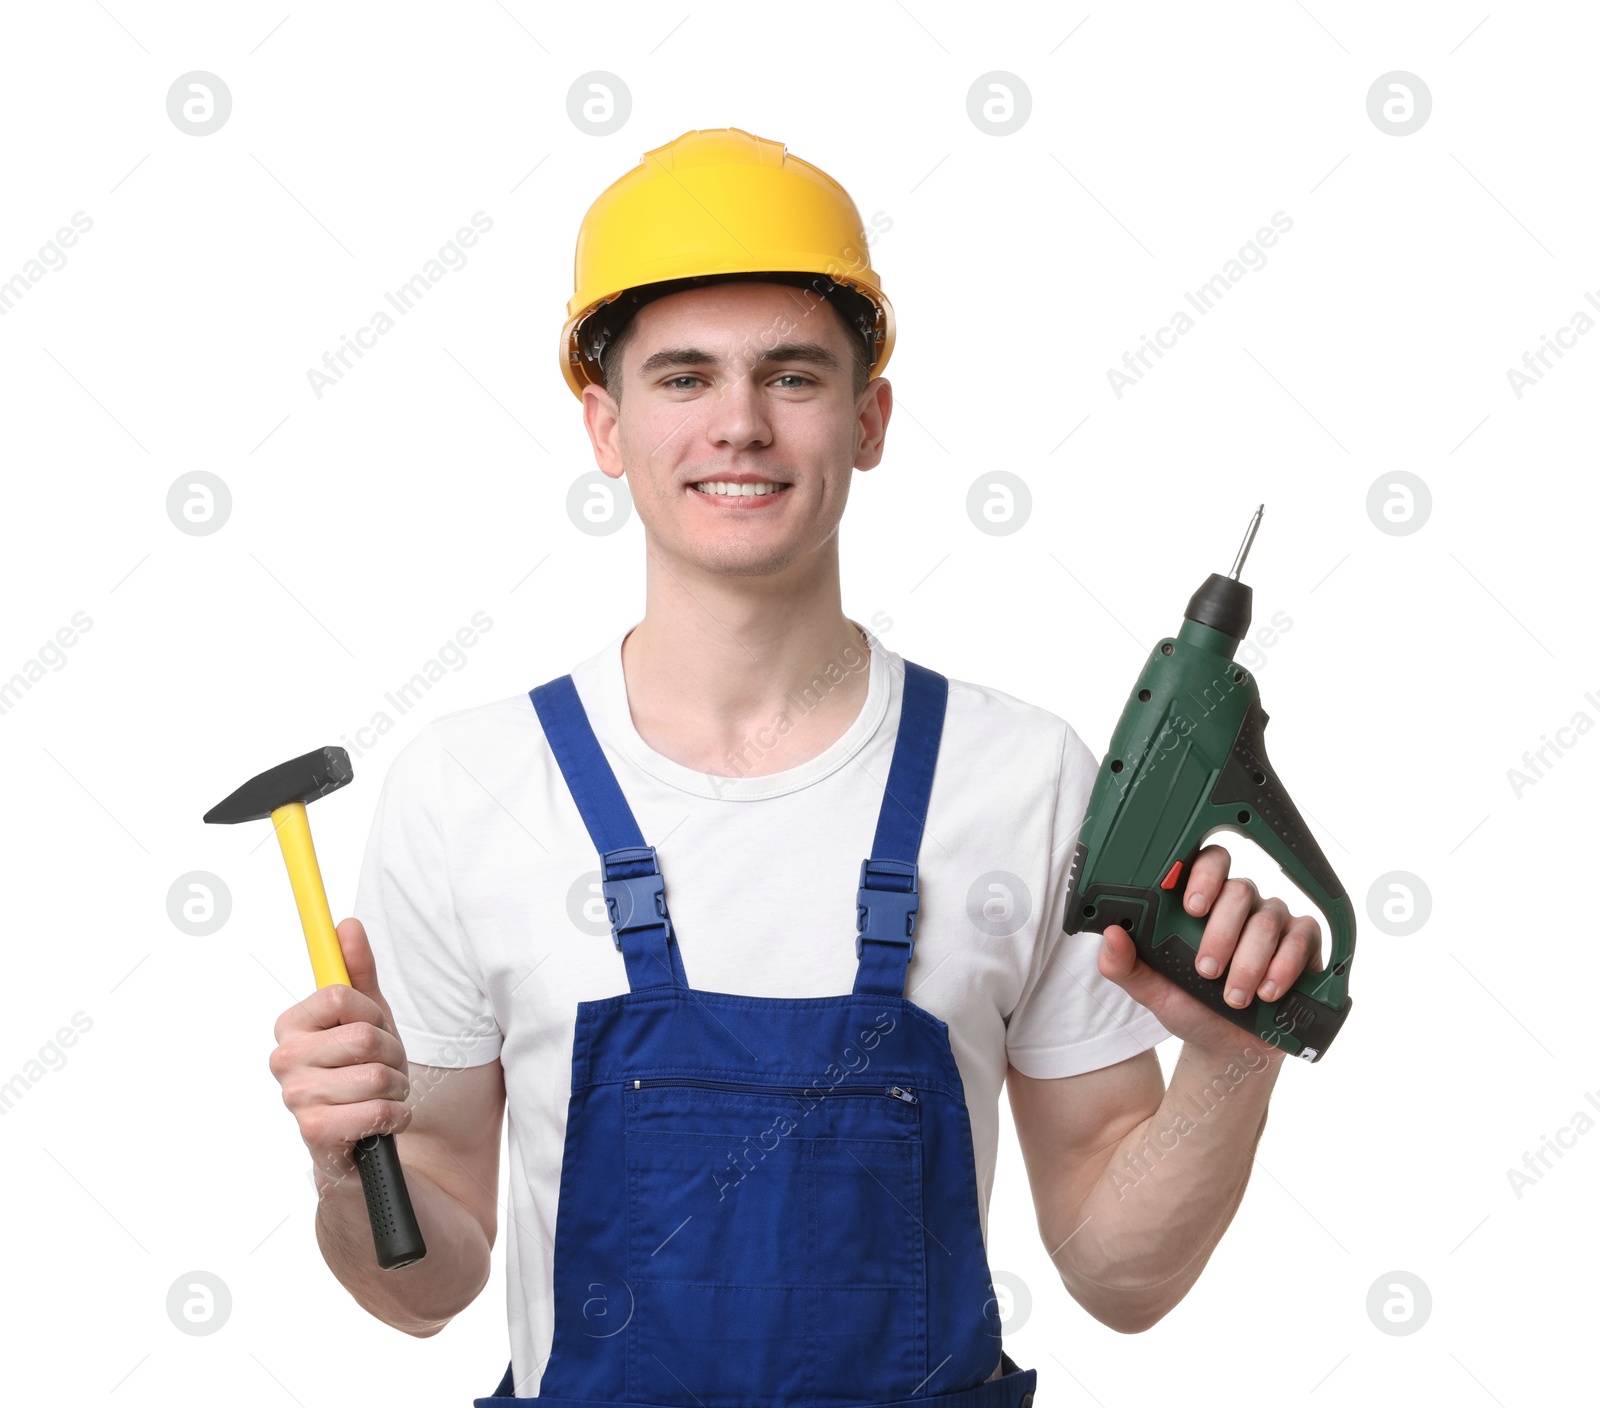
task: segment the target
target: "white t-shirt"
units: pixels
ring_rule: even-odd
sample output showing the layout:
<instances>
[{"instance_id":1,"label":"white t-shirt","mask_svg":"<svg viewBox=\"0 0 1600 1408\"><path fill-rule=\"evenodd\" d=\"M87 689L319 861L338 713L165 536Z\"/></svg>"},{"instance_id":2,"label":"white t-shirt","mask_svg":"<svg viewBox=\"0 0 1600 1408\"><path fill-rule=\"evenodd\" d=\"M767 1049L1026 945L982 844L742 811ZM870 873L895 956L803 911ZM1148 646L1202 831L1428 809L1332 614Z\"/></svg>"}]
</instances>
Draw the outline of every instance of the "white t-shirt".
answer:
<instances>
[{"instance_id":1,"label":"white t-shirt","mask_svg":"<svg viewBox=\"0 0 1600 1408\"><path fill-rule=\"evenodd\" d=\"M377 975L411 1062L456 1068L502 1060L508 1101L508 1309L517 1393L532 1396L553 1340L552 1259L577 1003L627 991L626 969L605 921L597 855L526 693L436 718L396 755L385 780L364 859L355 909L374 947ZM920 906L904 996L945 1021L969 1106L984 1243L999 1127L998 1103L1008 1063L1033 1078L1064 1077L1125 1060L1168 1036L1153 1014L1097 972L1098 934L1063 934L1066 874L1098 765L1094 756L1062 718L996 690L953 678L919 859ZM647 843L656 846L686 976L692 988L780 998L848 994L855 980L856 893L860 862L870 853L899 719L905 661L878 641L832 671L870 669L865 707L844 734L816 758L770 776L728 777L700 773L654 752L636 732L628 707L620 652L627 630L571 672L586 713Z\"/></svg>"}]
</instances>

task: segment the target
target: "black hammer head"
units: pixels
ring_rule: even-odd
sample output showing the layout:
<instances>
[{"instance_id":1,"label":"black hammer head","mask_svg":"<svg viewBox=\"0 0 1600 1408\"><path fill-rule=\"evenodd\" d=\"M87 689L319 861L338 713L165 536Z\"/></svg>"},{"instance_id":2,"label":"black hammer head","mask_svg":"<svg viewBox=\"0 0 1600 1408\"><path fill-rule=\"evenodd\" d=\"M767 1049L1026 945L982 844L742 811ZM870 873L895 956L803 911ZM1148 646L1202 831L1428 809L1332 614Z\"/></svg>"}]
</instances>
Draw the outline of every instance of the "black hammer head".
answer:
<instances>
[{"instance_id":1,"label":"black hammer head","mask_svg":"<svg viewBox=\"0 0 1600 1408\"><path fill-rule=\"evenodd\" d=\"M293 802L310 803L352 781L353 771L346 749L327 745L256 775L206 813L202 820L207 823L229 824L268 818L275 809Z\"/></svg>"}]
</instances>

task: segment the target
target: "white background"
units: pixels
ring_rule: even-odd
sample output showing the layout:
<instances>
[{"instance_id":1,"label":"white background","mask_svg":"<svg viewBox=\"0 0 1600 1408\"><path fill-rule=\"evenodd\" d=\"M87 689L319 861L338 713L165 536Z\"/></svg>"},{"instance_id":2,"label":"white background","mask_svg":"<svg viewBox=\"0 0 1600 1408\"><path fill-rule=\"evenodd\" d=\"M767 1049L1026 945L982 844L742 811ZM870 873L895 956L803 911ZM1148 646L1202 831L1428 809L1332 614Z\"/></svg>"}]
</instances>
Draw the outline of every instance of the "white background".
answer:
<instances>
[{"instance_id":1,"label":"white background","mask_svg":"<svg viewBox=\"0 0 1600 1408\"><path fill-rule=\"evenodd\" d=\"M1199 1283L1164 1321L1135 1340L1102 1328L1063 1292L1041 1245L1008 1121L990 1221L992 1267L1027 1283L1006 1347L1039 1374L1039 1403L1547 1403L1563 1383L1588 1396L1599 1132L1583 1133L1519 1199L1506 1175L1600 1091L1582 973L1598 740L1586 733L1518 796L1506 772L1600 695L1591 651L1597 336L1585 336L1519 399L1506 373L1598 295L1594 64L1600 27L1587 7L1255 3L1077 8L875 2L853 10L729 5L204 7L109 4L9 8L1 116L8 134L0 281L18 274L79 210L94 226L0 318L5 478L0 679L22 670L79 611L93 624L0 719L8 929L0 1081L24 1072L76 1012L91 1025L0 1117L7 1220L2 1380L35 1400L333 1405L362 1397L457 1406L491 1390L506 1360L501 1239L490 1288L439 1337L414 1341L367 1316L325 1269L314 1243L308 1160L266 1064L276 1015L313 985L270 827L203 827L200 814L253 772L323 743L350 743L356 782L312 812L335 915L347 914L383 770L427 717L527 689L589 654L643 609L640 525L595 538L568 519L567 489L595 466L555 357L578 225L590 200L652 149L695 127L742 126L823 167L888 226L871 251L899 320L887 460L857 481L842 529L846 608L907 657L1051 708L1103 750L1132 677L1208 571L1226 571L1254 505L1267 511L1248 569L1259 624L1281 610L1294 622L1258 664L1273 758L1358 907L1353 1017L1323 1063L1284 1068L1245 1202ZM319 400L305 375L480 210L494 222L460 267ZM1294 222L1266 259L1120 399L1106 376L1280 210ZM354 733L479 610L494 623L417 708L362 746ZM198 1268L227 1284L233 1311L217 1334L180 1335L165 1311L169 1286ZM227 83L232 116L208 137L181 132L165 111L173 80L198 68ZM1027 483L1032 516L1010 536L981 534L966 517L968 488L998 469ZM194 938L168 919L168 890L191 870L222 877L234 910L219 932ZM1420 131L1395 137L1368 119L1367 90L1393 69L1421 77L1434 105ZM568 88L591 70L622 79L633 108L618 132L594 137L567 118ZM220 477L233 501L221 531L192 537L167 517L168 488L200 470ZM1401 870L1426 884L1432 913L1414 934L1388 936L1367 915L1372 883ZM1367 1313L1369 1289L1398 1270L1422 1279L1433 1310L1415 1334L1382 1334ZM1370 487L1399 470L1421 477L1433 509L1415 533L1381 532L1366 510ZM968 88L995 69L1026 83L1032 115L1003 137L968 118Z\"/></svg>"}]
</instances>

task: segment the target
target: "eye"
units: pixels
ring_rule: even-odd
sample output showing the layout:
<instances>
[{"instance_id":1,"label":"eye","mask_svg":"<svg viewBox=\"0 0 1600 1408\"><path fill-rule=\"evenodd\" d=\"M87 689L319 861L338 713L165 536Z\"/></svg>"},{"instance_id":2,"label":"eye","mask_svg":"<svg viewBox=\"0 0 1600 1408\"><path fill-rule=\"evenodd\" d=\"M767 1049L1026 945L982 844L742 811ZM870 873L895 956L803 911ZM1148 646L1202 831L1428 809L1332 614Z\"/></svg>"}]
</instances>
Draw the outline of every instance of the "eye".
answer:
<instances>
[{"instance_id":1,"label":"eye","mask_svg":"<svg viewBox=\"0 0 1600 1408\"><path fill-rule=\"evenodd\" d=\"M684 387L679 387L676 383L688 381L691 382L697 381L700 379L692 374L681 374L667 379L666 385L672 389L689 389Z\"/></svg>"},{"instance_id":2,"label":"eye","mask_svg":"<svg viewBox=\"0 0 1600 1408\"><path fill-rule=\"evenodd\" d=\"M788 374L782 374L775 380L783 381L811 383L812 379L801 374L790 373ZM799 389L798 386L784 389Z\"/></svg>"}]
</instances>

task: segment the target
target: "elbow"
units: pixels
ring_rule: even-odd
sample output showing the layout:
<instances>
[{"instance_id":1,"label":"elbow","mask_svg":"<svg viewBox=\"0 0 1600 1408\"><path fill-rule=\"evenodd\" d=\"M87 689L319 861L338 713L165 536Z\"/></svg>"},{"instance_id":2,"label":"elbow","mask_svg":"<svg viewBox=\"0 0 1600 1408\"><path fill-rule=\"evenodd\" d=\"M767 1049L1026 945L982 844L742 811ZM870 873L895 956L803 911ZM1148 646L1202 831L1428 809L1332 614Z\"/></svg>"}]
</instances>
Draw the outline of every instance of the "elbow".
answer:
<instances>
[{"instance_id":1,"label":"elbow","mask_svg":"<svg viewBox=\"0 0 1600 1408\"><path fill-rule=\"evenodd\" d=\"M452 1311L444 1315L425 1316L412 1312L399 1311L378 1317L391 1328L418 1339L430 1338L439 1334L451 1323L457 1311Z\"/></svg>"},{"instance_id":2,"label":"elbow","mask_svg":"<svg viewBox=\"0 0 1600 1408\"><path fill-rule=\"evenodd\" d=\"M1149 1330L1166 1316L1173 1307L1173 1303L1157 1302L1147 1298L1139 1298L1126 1291L1120 1294L1104 1284L1083 1285L1066 1282L1066 1287L1076 1302L1098 1322L1117 1333L1125 1335L1137 1335Z\"/></svg>"},{"instance_id":3,"label":"elbow","mask_svg":"<svg viewBox=\"0 0 1600 1408\"><path fill-rule=\"evenodd\" d=\"M440 1333L451 1321L447 1320L425 1323L415 1323L396 1326L415 1338L430 1338Z\"/></svg>"},{"instance_id":4,"label":"elbow","mask_svg":"<svg viewBox=\"0 0 1600 1408\"><path fill-rule=\"evenodd\" d=\"M1163 1319L1171 1307L1152 1311L1144 1311L1137 1314L1125 1310L1114 1314L1097 1316L1101 1323L1119 1334L1130 1335L1142 1334Z\"/></svg>"},{"instance_id":5,"label":"elbow","mask_svg":"<svg viewBox=\"0 0 1600 1408\"><path fill-rule=\"evenodd\" d=\"M391 1322L395 1327L416 1338L430 1338L439 1334L451 1323L455 1316L470 1305L483 1290L490 1276L490 1264L486 1253L469 1292L448 1302L449 1311L441 1316L429 1319L411 1317L404 1320ZM431 1309L442 1310L447 1308L436 1303Z\"/></svg>"}]
</instances>

